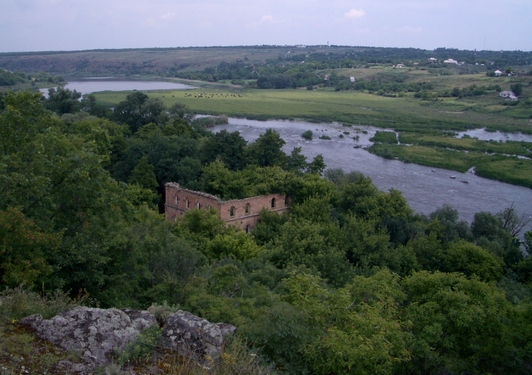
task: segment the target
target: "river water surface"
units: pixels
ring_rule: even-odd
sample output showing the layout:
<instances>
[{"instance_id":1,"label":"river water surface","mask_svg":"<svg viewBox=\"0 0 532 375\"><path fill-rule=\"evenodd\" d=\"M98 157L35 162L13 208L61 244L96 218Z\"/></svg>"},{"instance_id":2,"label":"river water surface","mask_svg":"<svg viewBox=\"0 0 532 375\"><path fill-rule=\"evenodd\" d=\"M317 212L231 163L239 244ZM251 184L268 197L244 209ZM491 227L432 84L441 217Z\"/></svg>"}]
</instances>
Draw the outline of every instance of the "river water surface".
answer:
<instances>
[{"instance_id":1,"label":"river water surface","mask_svg":"<svg viewBox=\"0 0 532 375\"><path fill-rule=\"evenodd\" d=\"M68 82L64 87L72 91L75 90L83 95L95 92L110 91L131 91L135 90L142 91L167 90L179 90L194 89L194 87L187 85L178 83L158 81L136 81L120 80L110 77L102 77L84 80ZM46 96L48 93L48 89L39 89Z\"/></svg>"},{"instance_id":2,"label":"river water surface","mask_svg":"<svg viewBox=\"0 0 532 375\"><path fill-rule=\"evenodd\" d=\"M225 129L231 132L238 131L249 142L254 142L268 127L276 130L286 142L284 151L288 153L295 147L302 147L302 152L309 160L319 154L323 155L327 168L342 168L345 172L358 171L370 177L378 188L387 192L393 188L401 191L413 209L427 215L447 203L458 210L461 220L472 221L475 213L483 211L497 213L514 204L519 216L532 217L532 189L512 185L479 177L471 173L464 173L389 160L374 155L363 149L373 144L368 140L375 134L376 128L365 126L346 127L338 124L318 124L290 121L257 121L244 119L230 118L228 125L220 125L210 129L215 132ZM307 130L313 131L314 137L312 141L305 141L300 134ZM323 135L329 136L332 140L318 139ZM532 227L530 223L525 229L529 231ZM352 138L358 135L358 141Z\"/></svg>"}]
</instances>

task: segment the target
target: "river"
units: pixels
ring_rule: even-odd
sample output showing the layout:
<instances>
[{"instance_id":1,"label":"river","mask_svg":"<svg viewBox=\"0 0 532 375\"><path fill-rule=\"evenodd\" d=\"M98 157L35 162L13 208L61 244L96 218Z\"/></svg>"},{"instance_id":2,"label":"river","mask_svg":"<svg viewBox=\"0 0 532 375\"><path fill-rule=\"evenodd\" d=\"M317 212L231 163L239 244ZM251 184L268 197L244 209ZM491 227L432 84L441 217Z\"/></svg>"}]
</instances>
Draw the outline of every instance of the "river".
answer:
<instances>
[{"instance_id":1,"label":"river","mask_svg":"<svg viewBox=\"0 0 532 375\"><path fill-rule=\"evenodd\" d=\"M268 128L275 129L287 143L283 150L289 154L294 147L302 147L302 152L309 160L319 154L323 155L327 168L342 168L345 172L358 171L370 177L379 189L387 191L393 188L401 191L413 209L426 215L447 203L458 210L461 220L472 222L475 213L482 211L496 213L501 211L513 204L519 216L532 217L532 189L512 185L479 177L471 173L461 173L443 169L433 168L392 160L383 159L368 152L363 148L371 145L370 139L378 129L366 126L347 127L337 124L316 124L292 121L257 121L244 119L230 118L228 125L220 125L210 129L215 132L225 129L231 132L238 131L248 142L252 142ZM315 134L312 141L305 141L300 134L309 129ZM332 140L318 139L322 135L328 136ZM532 222L525 229L532 230ZM358 140L354 140L353 136L359 136Z\"/></svg>"}]
</instances>

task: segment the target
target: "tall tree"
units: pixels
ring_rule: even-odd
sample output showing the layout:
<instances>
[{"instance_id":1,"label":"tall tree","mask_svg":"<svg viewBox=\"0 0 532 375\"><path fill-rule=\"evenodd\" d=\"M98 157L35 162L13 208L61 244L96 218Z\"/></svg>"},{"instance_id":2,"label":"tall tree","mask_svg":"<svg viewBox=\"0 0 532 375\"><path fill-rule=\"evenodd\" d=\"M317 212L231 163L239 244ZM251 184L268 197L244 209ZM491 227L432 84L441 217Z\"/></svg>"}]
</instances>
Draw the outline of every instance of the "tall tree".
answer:
<instances>
[{"instance_id":1,"label":"tall tree","mask_svg":"<svg viewBox=\"0 0 532 375\"><path fill-rule=\"evenodd\" d=\"M275 130L271 129L267 129L265 133L261 134L257 140L247 147L247 153L249 163L264 167L267 166L279 166L284 167L286 162L287 157L282 148L285 144L285 142Z\"/></svg>"}]
</instances>

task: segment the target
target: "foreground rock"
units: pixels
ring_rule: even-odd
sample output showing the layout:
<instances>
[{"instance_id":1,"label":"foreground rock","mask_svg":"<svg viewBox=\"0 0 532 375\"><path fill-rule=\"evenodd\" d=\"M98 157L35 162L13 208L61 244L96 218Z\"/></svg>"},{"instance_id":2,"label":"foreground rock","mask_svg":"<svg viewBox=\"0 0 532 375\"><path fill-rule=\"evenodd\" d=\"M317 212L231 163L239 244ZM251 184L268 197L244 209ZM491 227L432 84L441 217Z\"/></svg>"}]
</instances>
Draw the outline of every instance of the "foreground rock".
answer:
<instances>
[{"instance_id":1,"label":"foreground rock","mask_svg":"<svg viewBox=\"0 0 532 375\"><path fill-rule=\"evenodd\" d=\"M51 342L70 352L80 353L83 358L85 365L72 368L73 372L82 373L90 373L94 368L112 363L113 355L121 352L127 344L135 340L143 330L157 323L156 317L147 311L90 308L84 307L76 307L45 321L40 315L33 315L21 320L20 323L31 327L38 336ZM166 318L162 328L162 344L164 348L174 350L181 355L191 356L199 363L204 364L210 359L216 359L223 353L226 336L235 331L236 327L221 323L213 324L204 319L195 316L187 312L179 311Z\"/></svg>"},{"instance_id":2,"label":"foreground rock","mask_svg":"<svg viewBox=\"0 0 532 375\"><path fill-rule=\"evenodd\" d=\"M175 350L180 354L185 356L194 358L198 363L205 363L207 357L216 360L223 352L226 336L234 332L236 328L232 325L221 323L213 324L188 312L179 311L169 317L163 327L163 341L166 348Z\"/></svg>"}]
</instances>

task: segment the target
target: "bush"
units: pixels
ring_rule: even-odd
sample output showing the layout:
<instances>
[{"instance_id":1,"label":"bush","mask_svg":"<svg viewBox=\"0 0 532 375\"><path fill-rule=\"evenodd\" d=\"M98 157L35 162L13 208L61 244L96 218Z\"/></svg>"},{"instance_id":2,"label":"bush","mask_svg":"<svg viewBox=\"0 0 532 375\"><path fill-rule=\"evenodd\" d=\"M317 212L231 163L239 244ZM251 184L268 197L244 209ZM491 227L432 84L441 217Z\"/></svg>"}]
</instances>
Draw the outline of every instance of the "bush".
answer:
<instances>
[{"instance_id":1,"label":"bush","mask_svg":"<svg viewBox=\"0 0 532 375\"><path fill-rule=\"evenodd\" d=\"M301 135L301 137L305 139L310 141L311 140L313 139L313 132L310 130L308 130L304 132Z\"/></svg>"},{"instance_id":2,"label":"bush","mask_svg":"<svg viewBox=\"0 0 532 375\"><path fill-rule=\"evenodd\" d=\"M43 297L39 294L25 289L21 286L13 289L6 288L0 295L0 322L16 321L33 314L38 314L42 315L44 319L48 319L66 310L75 306L87 304L88 301L87 294L83 294L75 300L71 299L67 294L57 290L53 295Z\"/></svg>"},{"instance_id":3,"label":"bush","mask_svg":"<svg viewBox=\"0 0 532 375\"><path fill-rule=\"evenodd\" d=\"M137 339L127 344L123 351L119 356L118 361L120 365L124 365L126 363L147 360L154 354L162 338L162 330L158 325L154 324L153 325L141 332Z\"/></svg>"}]
</instances>

